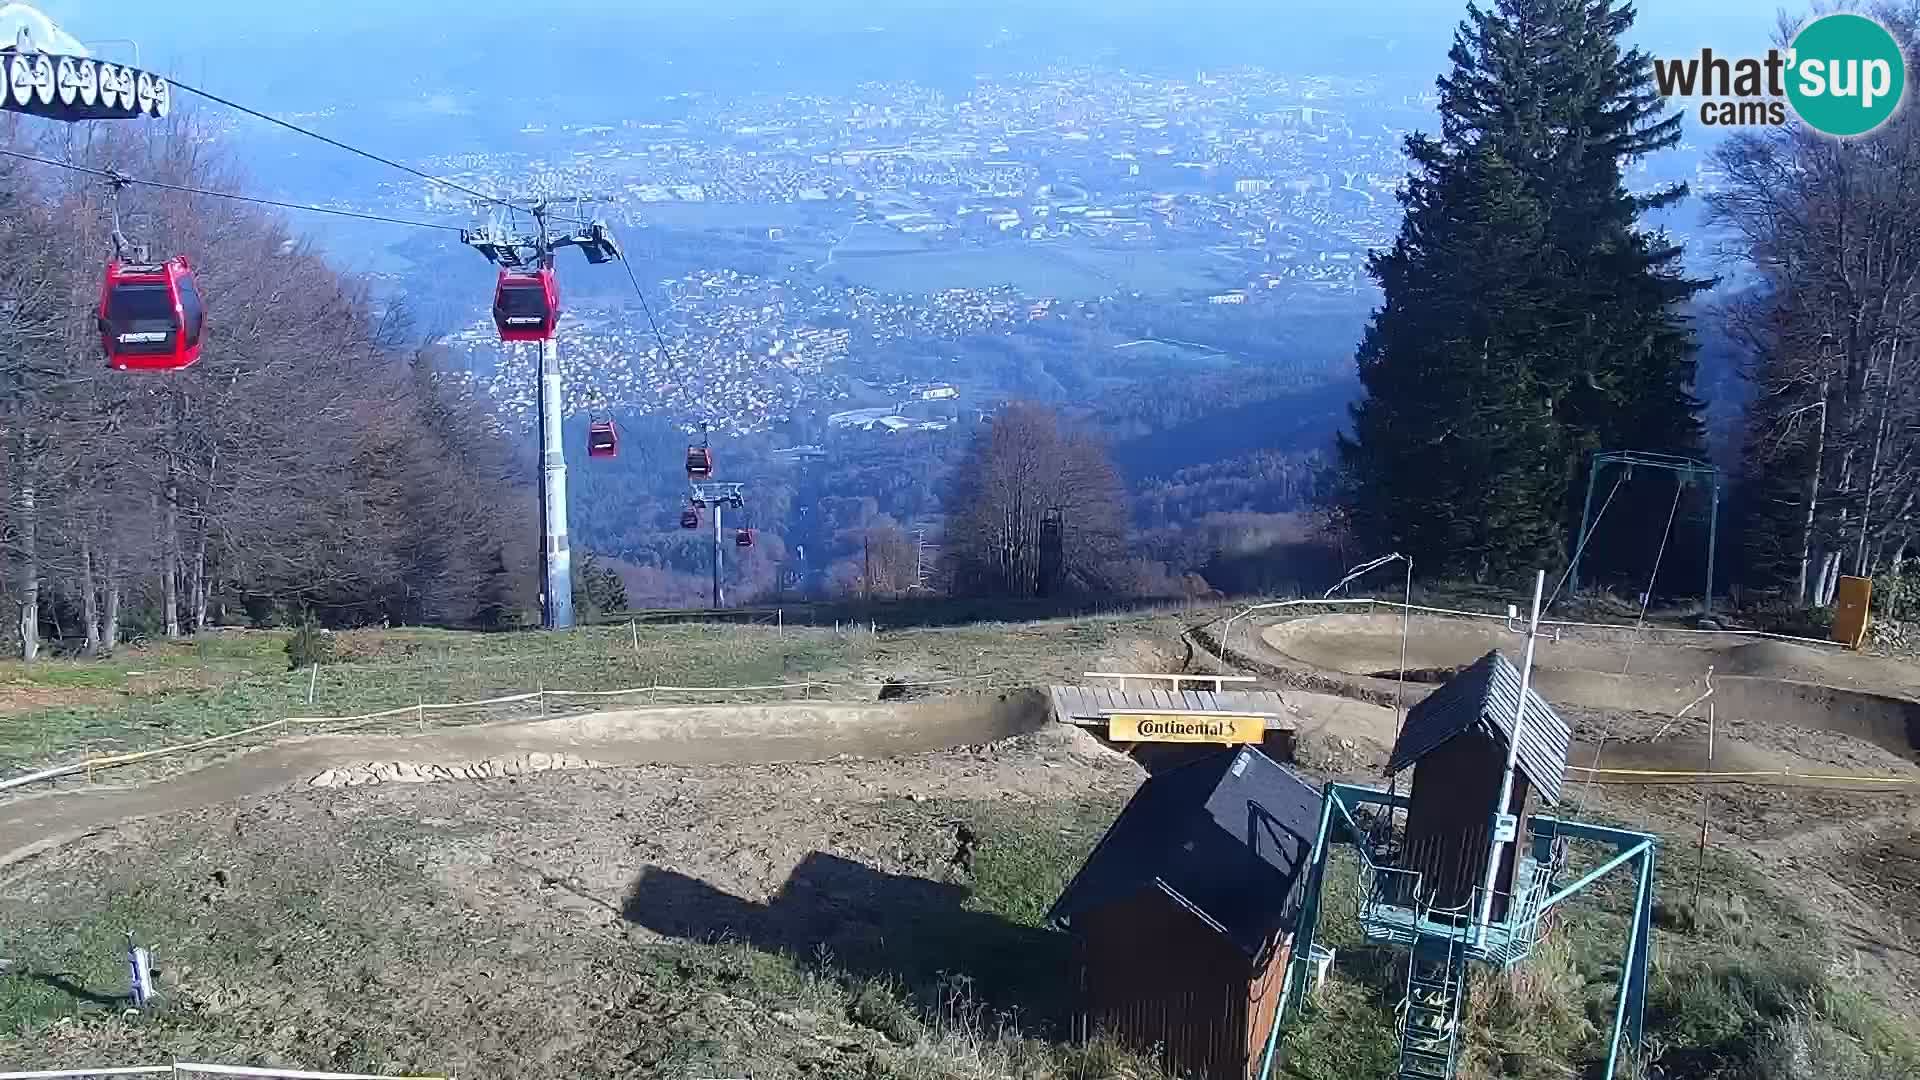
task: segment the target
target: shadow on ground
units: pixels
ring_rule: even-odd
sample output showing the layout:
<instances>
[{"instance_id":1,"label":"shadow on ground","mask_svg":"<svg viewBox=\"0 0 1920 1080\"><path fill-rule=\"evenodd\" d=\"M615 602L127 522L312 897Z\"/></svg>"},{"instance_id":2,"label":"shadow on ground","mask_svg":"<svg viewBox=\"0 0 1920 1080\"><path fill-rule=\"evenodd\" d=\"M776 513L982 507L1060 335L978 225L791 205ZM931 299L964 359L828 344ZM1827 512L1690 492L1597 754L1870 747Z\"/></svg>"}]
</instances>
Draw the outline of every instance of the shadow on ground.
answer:
<instances>
[{"instance_id":1,"label":"shadow on ground","mask_svg":"<svg viewBox=\"0 0 1920 1080\"><path fill-rule=\"evenodd\" d=\"M912 876L891 875L838 856L813 851L797 865L777 894L766 904L733 896L700 880L658 867L648 867L631 886L622 907L625 919L661 935L695 941L739 941L765 951L784 953L856 989L871 980L898 984L926 1021L961 1002L1012 1015L1029 1034L1058 1033L1066 1030L1068 944L1065 935L1014 923L994 914L968 909L966 887Z\"/></svg>"},{"instance_id":2,"label":"shadow on ground","mask_svg":"<svg viewBox=\"0 0 1920 1080\"><path fill-rule=\"evenodd\" d=\"M75 1002L109 1008L127 1007L132 1004L132 995L123 993L115 994L104 993L90 989L70 974L47 972L30 969L15 969L5 968L0 970L0 980L17 980L42 986Z\"/></svg>"}]
</instances>

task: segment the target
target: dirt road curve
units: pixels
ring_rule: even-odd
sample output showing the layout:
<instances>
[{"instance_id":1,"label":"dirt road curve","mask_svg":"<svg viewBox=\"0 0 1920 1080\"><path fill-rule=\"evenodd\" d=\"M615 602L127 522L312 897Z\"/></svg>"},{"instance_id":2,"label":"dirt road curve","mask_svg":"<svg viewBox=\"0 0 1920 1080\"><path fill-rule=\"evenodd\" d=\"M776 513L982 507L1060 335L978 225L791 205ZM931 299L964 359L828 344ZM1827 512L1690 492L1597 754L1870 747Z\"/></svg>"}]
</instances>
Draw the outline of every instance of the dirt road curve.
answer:
<instances>
[{"instance_id":1,"label":"dirt road curve","mask_svg":"<svg viewBox=\"0 0 1920 1080\"><path fill-rule=\"evenodd\" d=\"M1542 640L1537 647L1534 685L1543 695L1561 707L1674 716L1702 693L1707 670L1711 667L1717 720L1730 729L1763 723L1837 735L1869 744L1908 764L1920 757L1920 666L1775 640L1580 631L1561 640ZM1267 627L1254 644L1271 659L1360 680L1390 680L1399 670L1401 628L1399 616L1337 614L1296 620ZM1407 640L1408 677L1422 682L1419 692L1497 647L1517 661L1523 640L1497 622L1415 616ZM1700 734L1697 721L1671 730L1676 735Z\"/></svg>"},{"instance_id":2,"label":"dirt road curve","mask_svg":"<svg viewBox=\"0 0 1920 1080\"><path fill-rule=\"evenodd\" d=\"M906 703L821 703L647 708L435 730L415 735L325 735L276 743L161 782L136 786L47 793L0 804L0 867L121 822L224 802L304 784L321 773L373 761L447 765L536 753L573 756L606 765L775 763L823 760L838 756L892 756L990 742L1038 730L1049 718L1045 699L1037 691Z\"/></svg>"}]
</instances>

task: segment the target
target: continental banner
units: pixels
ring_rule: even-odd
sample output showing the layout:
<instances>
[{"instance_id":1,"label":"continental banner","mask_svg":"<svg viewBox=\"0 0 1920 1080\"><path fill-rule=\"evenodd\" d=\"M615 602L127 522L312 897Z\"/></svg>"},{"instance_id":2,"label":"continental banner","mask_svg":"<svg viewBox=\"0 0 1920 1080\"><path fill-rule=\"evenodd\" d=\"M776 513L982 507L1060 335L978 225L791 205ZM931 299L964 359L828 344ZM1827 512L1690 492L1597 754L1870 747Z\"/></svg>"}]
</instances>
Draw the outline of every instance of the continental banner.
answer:
<instances>
[{"instance_id":1,"label":"continental banner","mask_svg":"<svg viewBox=\"0 0 1920 1080\"><path fill-rule=\"evenodd\" d=\"M1257 744L1264 740L1267 728L1266 717L1260 715L1203 713L1112 713L1108 719L1108 738L1122 742L1162 742L1240 744Z\"/></svg>"}]
</instances>

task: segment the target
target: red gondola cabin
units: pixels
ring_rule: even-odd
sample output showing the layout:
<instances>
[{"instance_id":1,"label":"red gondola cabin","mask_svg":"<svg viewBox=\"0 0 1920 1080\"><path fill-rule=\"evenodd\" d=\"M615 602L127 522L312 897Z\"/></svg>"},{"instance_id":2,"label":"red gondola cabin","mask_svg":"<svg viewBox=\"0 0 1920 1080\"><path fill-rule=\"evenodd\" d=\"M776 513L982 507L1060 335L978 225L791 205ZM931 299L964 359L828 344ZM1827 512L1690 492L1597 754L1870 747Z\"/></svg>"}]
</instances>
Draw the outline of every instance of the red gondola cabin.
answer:
<instances>
[{"instance_id":1,"label":"red gondola cabin","mask_svg":"<svg viewBox=\"0 0 1920 1080\"><path fill-rule=\"evenodd\" d=\"M548 340L554 337L561 310L554 273L549 266L530 271L502 269L499 274L493 309L494 318L501 340L509 342L535 342Z\"/></svg>"},{"instance_id":2,"label":"red gondola cabin","mask_svg":"<svg viewBox=\"0 0 1920 1080\"><path fill-rule=\"evenodd\" d=\"M612 420L592 421L588 435L588 453L590 457L615 457L617 453L618 436Z\"/></svg>"},{"instance_id":3,"label":"red gondola cabin","mask_svg":"<svg viewBox=\"0 0 1920 1080\"><path fill-rule=\"evenodd\" d=\"M736 546L743 548L751 547L754 542L753 532L749 529L742 528L737 531L735 540Z\"/></svg>"},{"instance_id":4,"label":"red gondola cabin","mask_svg":"<svg viewBox=\"0 0 1920 1080\"><path fill-rule=\"evenodd\" d=\"M709 448L702 446L688 447L686 469L689 476L696 479L704 478L710 476L713 470L711 454Z\"/></svg>"},{"instance_id":5,"label":"red gondola cabin","mask_svg":"<svg viewBox=\"0 0 1920 1080\"><path fill-rule=\"evenodd\" d=\"M680 518L681 527L688 530L697 529L700 524L700 518L697 510L689 509L683 511Z\"/></svg>"},{"instance_id":6,"label":"red gondola cabin","mask_svg":"<svg viewBox=\"0 0 1920 1080\"><path fill-rule=\"evenodd\" d=\"M108 263L96 320L103 348L111 367L122 370L181 370L200 358L206 311L186 257L179 256L158 264L125 264L115 261Z\"/></svg>"}]
</instances>

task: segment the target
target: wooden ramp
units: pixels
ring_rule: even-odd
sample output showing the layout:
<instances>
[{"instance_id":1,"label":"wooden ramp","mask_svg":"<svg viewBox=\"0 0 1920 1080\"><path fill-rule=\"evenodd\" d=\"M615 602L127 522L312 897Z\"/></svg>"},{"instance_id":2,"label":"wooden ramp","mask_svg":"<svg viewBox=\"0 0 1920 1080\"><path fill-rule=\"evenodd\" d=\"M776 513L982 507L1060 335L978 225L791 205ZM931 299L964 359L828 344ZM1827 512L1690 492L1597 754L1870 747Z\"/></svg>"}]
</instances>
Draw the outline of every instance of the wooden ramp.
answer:
<instances>
[{"instance_id":1,"label":"wooden ramp","mask_svg":"<svg viewBox=\"0 0 1920 1080\"><path fill-rule=\"evenodd\" d=\"M1269 730L1294 730L1293 711L1285 705L1279 692L1267 690L1244 690L1180 689L1053 685L1047 691L1056 721L1104 729L1113 713L1152 714L1212 713L1261 716Z\"/></svg>"}]
</instances>

